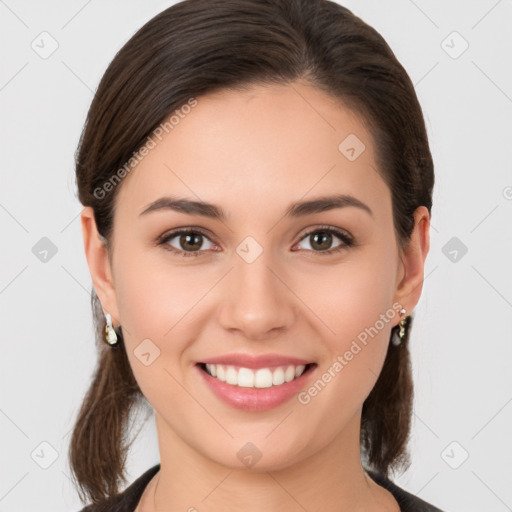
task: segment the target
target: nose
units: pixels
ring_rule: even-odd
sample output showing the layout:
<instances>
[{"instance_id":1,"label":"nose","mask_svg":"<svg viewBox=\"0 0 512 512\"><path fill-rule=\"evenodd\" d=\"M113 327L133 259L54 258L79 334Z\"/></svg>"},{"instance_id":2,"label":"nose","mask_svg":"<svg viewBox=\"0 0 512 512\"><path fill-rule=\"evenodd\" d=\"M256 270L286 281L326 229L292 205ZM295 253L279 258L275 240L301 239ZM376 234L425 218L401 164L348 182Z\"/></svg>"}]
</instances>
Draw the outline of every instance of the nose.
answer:
<instances>
[{"instance_id":1,"label":"nose","mask_svg":"<svg viewBox=\"0 0 512 512\"><path fill-rule=\"evenodd\" d=\"M297 316L296 298L291 290L291 283L287 283L286 271L279 271L280 267L272 264L265 251L254 261L249 263L235 255L234 266L227 279L224 290L225 296L223 300L219 318L223 328L253 340L265 340L281 335L291 327Z\"/></svg>"}]
</instances>

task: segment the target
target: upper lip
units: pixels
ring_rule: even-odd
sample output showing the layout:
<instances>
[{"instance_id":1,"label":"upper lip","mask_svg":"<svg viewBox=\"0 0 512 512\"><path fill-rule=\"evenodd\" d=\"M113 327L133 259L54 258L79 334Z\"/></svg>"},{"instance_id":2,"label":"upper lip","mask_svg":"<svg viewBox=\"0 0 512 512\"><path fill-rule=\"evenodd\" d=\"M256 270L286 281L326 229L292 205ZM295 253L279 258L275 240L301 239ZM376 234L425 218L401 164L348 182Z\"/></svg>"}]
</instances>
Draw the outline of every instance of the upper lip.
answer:
<instances>
[{"instance_id":1,"label":"upper lip","mask_svg":"<svg viewBox=\"0 0 512 512\"><path fill-rule=\"evenodd\" d=\"M199 363L212 364L223 364L255 369L278 366L285 366L292 365L296 366L309 364L312 362L303 359L277 354L265 354L256 356L254 355L238 353L233 353L206 359L199 361Z\"/></svg>"}]
</instances>

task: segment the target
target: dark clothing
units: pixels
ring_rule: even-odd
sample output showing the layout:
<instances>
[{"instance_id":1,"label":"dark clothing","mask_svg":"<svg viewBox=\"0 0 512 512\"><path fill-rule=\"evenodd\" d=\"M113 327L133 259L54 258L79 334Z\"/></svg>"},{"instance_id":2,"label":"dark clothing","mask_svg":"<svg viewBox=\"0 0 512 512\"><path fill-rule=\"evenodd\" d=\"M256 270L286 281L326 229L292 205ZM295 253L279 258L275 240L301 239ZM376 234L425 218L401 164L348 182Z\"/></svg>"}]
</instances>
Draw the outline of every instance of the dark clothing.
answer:
<instances>
[{"instance_id":1,"label":"dark clothing","mask_svg":"<svg viewBox=\"0 0 512 512\"><path fill-rule=\"evenodd\" d=\"M443 512L438 508L405 491L390 480L378 474L371 472L367 472L376 483L390 492L398 503L401 512Z\"/></svg>"},{"instance_id":2,"label":"dark clothing","mask_svg":"<svg viewBox=\"0 0 512 512\"><path fill-rule=\"evenodd\" d=\"M133 512L135 509L147 485L152 478L160 469L159 463L148 470L143 474L121 493L112 497L103 505L94 507L90 505L82 509L80 512ZM429 504L400 488L391 481L381 475L369 471L369 474L376 483L390 492L399 504L401 512L442 512L441 510Z\"/></svg>"}]
</instances>

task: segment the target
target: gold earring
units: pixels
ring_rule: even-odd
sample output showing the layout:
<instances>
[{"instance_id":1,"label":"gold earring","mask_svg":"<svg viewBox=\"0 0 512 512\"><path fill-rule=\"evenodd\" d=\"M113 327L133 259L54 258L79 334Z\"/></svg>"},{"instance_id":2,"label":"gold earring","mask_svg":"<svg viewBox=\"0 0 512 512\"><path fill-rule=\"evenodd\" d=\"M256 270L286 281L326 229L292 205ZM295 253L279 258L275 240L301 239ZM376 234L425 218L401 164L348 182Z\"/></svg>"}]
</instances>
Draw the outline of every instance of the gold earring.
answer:
<instances>
[{"instance_id":1,"label":"gold earring","mask_svg":"<svg viewBox=\"0 0 512 512\"><path fill-rule=\"evenodd\" d=\"M118 340L116 333L112 325L112 321L110 313L106 313L106 320L107 324L105 329L106 335L106 340L111 346L115 346L117 344Z\"/></svg>"},{"instance_id":2,"label":"gold earring","mask_svg":"<svg viewBox=\"0 0 512 512\"><path fill-rule=\"evenodd\" d=\"M398 327L398 333L395 331L392 337L392 342L394 346L399 346L405 336L406 332L405 333L406 315L406 311L403 307L399 313L400 313L401 319L397 327Z\"/></svg>"}]
</instances>

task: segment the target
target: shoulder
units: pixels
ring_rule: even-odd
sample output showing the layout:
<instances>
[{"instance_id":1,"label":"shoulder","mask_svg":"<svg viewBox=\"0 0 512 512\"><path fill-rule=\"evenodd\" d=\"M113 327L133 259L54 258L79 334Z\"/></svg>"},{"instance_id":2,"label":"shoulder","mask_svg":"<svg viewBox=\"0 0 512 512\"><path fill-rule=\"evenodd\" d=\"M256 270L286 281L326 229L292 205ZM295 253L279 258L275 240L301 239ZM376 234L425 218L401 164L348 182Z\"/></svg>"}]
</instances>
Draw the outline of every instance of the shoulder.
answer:
<instances>
[{"instance_id":1,"label":"shoulder","mask_svg":"<svg viewBox=\"0 0 512 512\"><path fill-rule=\"evenodd\" d=\"M383 475L372 471L366 471L376 483L390 492L399 504L401 512L444 512L433 505L428 503L413 495L398 486L393 482Z\"/></svg>"},{"instance_id":2,"label":"shoulder","mask_svg":"<svg viewBox=\"0 0 512 512\"><path fill-rule=\"evenodd\" d=\"M139 502L144 490L152 478L160 469L160 464L157 464L149 469L135 480L132 484L128 486L125 490L118 494L99 504L89 504L78 512L133 512L138 503Z\"/></svg>"}]
</instances>

